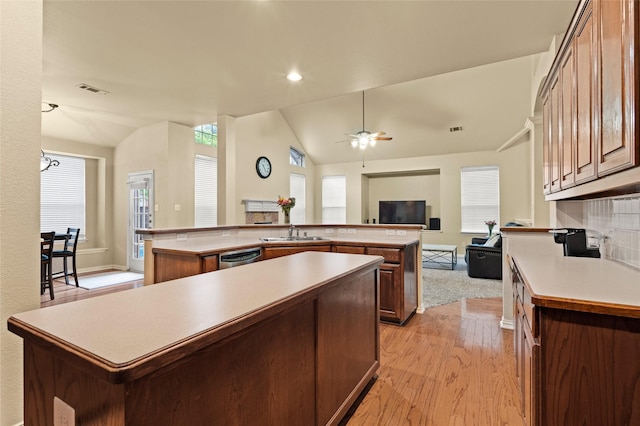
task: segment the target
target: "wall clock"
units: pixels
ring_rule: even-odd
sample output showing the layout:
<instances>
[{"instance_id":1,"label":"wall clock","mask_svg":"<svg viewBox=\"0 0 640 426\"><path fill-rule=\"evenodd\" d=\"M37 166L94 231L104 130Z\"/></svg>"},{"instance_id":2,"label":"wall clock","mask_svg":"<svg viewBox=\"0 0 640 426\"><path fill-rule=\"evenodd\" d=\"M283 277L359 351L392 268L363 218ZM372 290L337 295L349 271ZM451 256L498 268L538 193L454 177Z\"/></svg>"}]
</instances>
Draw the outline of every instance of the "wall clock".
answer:
<instances>
[{"instance_id":1,"label":"wall clock","mask_svg":"<svg viewBox=\"0 0 640 426\"><path fill-rule=\"evenodd\" d=\"M259 176L264 179L268 178L270 176L272 169L270 161L267 157L261 156L257 159L256 164L256 171Z\"/></svg>"}]
</instances>

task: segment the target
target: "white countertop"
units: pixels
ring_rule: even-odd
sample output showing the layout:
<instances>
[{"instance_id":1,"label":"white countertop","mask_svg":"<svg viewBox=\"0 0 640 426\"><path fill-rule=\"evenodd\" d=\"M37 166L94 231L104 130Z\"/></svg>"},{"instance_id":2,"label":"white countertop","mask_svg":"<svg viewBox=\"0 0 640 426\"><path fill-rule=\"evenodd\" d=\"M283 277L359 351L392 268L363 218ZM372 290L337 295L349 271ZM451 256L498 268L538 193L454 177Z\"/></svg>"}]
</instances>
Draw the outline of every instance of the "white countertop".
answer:
<instances>
[{"instance_id":1,"label":"white countertop","mask_svg":"<svg viewBox=\"0 0 640 426\"><path fill-rule=\"evenodd\" d=\"M616 314L616 311L637 311L640 315L640 271L608 259L555 256L546 256L527 255L514 258L526 284L531 292L532 300L536 305L552 307L557 304L572 306L578 310L592 310L594 304L598 306L597 312Z\"/></svg>"},{"instance_id":2,"label":"white countertop","mask_svg":"<svg viewBox=\"0 0 640 426\"><path fill-rule=\"evenodd\" d=\"M418 240L414 238L405 238L395 237L391 239L369 238L365 237L355 238L351 238L340 236L329 237L323 236L324 240L309 240L266 242L258 238L230 236L229 237L211 238L201 238L191 239L184 241L178 241L174 239L153 241L153 249L163 250L178 251L194 254L213 253L258 247L304 245L343 244L349 244L378 245L383 247L394 246L400 247L412 244L417 244Z\"/></svg>"},{"instance_id":3,"label":"white countertop","mask_svg":"<svg viewBox=\"0 0 640 426\"><path fill-rule=\"evenodd\" d=\"M316 288L347 274L382 262L382 257L374 256L313 252L305 252L233 268L194 276L83 300L17 314L12 317L29 334L45 336L59 346L78 351L98 364L113 368L120 368L197 336L213 331L227 324Z\"/></svg>"}]
</instances>

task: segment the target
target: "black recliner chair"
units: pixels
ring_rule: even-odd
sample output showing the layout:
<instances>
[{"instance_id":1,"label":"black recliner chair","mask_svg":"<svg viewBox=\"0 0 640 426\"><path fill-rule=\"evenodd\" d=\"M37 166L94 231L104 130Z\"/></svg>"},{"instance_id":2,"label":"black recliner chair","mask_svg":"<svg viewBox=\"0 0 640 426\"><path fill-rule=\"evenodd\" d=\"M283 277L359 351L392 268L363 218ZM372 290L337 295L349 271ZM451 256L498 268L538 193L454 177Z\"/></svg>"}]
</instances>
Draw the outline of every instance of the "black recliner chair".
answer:
<instances>
[{"instance_id":1,"label":"black recliner chair","mask_svg":"<svg viewBox=\"0 0 640 426\"><path fill-rule=\"evenodd\" d=\"M473 278L502 279L502 257L501 236L498 235L493 238L488 239L472 238L472 244L466 246L465 260L467 264L468 276Z\"/></svg>"}]
</instances>

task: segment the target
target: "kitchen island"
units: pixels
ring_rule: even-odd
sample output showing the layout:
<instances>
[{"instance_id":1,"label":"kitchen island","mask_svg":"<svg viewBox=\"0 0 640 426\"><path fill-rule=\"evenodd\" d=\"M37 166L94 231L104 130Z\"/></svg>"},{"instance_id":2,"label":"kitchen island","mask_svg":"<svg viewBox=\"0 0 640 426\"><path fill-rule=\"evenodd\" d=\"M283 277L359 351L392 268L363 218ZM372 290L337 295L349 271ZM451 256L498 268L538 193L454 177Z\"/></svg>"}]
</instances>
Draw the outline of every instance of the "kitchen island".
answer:
<instances>
[{"instance_id":1,"label":"kitchen island","mask_svg":"<svg viewBox=\"0 0 640 426\"><path fill-rule=\"evenodd\" d=\"M24 386L25 424L51 424L61 400L73 409L76 424L97 425L277 424L300 425L337 424L374 376L379 364L379 270L383 257L335 253L305 252L244 266L180 279L154 285L14 315L8 321L9 330L24 338Z\"/></svg>"},{"instance_id":2,"label":"kitchen island","mask_svg":"<svg viewBox=\"0 0 640 426\"><path fill-rule=\"evenodd\" d=\"M153 255L145 257L145 284L152 284L169 280L217 270L223 266L224 254L260 250L262 255L254 260L269 259L306 251L334 252L382 256L385 260L380 269L380 320L396 324L405 324L418 309L418 301L422 300L420 267L421 263L420 243L422 227L417 225L298 225L294 227L275 225L239 225L211 228L197 228L142 230L136 232L145 236L145 252ZM287 231L297 234L302 233L303 238L287 239Z\"/></svg>"}]
</instances>

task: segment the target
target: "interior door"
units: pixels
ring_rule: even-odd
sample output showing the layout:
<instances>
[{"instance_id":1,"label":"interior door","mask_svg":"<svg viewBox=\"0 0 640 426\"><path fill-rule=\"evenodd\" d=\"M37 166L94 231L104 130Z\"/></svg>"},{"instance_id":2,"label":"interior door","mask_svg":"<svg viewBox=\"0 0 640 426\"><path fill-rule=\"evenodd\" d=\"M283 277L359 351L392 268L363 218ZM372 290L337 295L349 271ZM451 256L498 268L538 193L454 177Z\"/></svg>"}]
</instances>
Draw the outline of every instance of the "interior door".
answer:
<instances>
[{"instance_id":1,"label":"interior door","mask_svg":"<svg viewBox=\"0 0 640 426\"><path fill-rule=\"evenodd\" d=\"M129 200L128 241L127 247L128 259L128 268L133 271L144 272L144 241L141 235L134 233L138 229L151 229L153 226L153 171L146 171L144 172L136 172L128 174Z\"/></svg>"}]
</instances>

